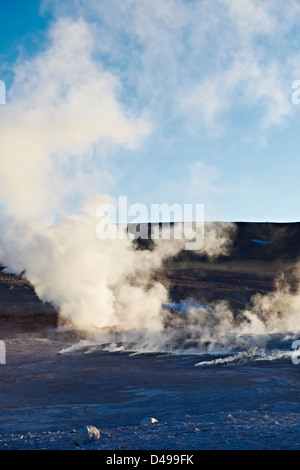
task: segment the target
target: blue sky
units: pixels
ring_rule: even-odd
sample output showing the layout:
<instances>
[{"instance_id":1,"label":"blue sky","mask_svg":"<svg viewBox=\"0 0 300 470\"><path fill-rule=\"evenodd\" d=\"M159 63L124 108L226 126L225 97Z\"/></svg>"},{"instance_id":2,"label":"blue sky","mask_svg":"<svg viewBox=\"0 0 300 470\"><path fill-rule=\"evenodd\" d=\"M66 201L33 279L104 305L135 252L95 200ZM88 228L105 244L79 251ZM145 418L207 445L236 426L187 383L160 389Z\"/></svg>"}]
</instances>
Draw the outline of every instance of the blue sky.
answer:
<instances>
[{"instance_id":1,"label":"blue sky","mask_svg":"<svg viewBox=\"0 0 300 470\"><path fill-rule=\"evenodd\" d=\"M273 1L237 0L162 0L58 1L12 0L1 5L0 32L0 79L7 81L7 109L19 109L27 103L40 114L46 103L55 104L56 119L65 112L69 116L63 101L75 86L82 98L82 114L89 113L84 107L92 99L86 88L94 89L100 107L92 111L99 120L99 132L86 132L75 168L59 164L59 177L77 174L76 187L66 184L62 198L76 200L92 187L113 197L127 194L129 203L181 203L205 204L206 219L233 221L299 221L300 171L299 146L300 132L300 106L292 103L292 82L300 78L300 1L294 0L279 3ZM59 50L64 47L73 51L64 71L58 58ZM106 129L104 110L111 106L115 110L112 128ZM39 64L46 68L52 59L60 67L57 73L49 66L49 80ZM63 143L65 151L78 155L71 138ZM46 90L54 86L56 91L54 101L47 101ZM44 184L59 186L52 164L51 179ZM50 160L36 157L45 168L51 167ZM87 176L88 185L81 183L80 171ZM8 190L3 192L2 199L14 197ZM66 117L60 125L70 128ZM72 83L68 74L76 76ZM104 85L96 86L96 78ZM75 43L81 33L82 39Z\"/></svg>"}]
</instances>

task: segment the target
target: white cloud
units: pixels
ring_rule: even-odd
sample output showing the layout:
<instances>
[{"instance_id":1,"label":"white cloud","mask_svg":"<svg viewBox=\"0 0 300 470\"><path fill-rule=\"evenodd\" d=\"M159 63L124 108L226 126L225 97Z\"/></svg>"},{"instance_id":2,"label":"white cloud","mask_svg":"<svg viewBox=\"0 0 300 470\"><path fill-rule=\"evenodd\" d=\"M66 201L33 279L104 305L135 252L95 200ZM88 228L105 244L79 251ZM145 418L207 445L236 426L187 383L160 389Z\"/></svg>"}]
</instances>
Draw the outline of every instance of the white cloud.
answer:
<instances>
[{"instance_id":1,"label":"white cloud","mask_svg":"<svg viewBox=\"0 0 300 470\"><path fill-rule=\"evenodd\" d=\"M220 4L225 6L227 8L229 16L241 36L251 36L258 33L267 34L273 31L275 26L277 26L277 21L276 17L272 15L272 10L268 1L263 2L255 0L219 0Z\"/></svg>"},{"instance_id":2,"label":"white cloud","mask_svg":"<svg viewBox=\"0 0 300 470\"><path fill-rule=\"evenodd\" d=\"M115 0L103 1L89 0L74 2L64 2L57 0L54 7L58 15L82 16L89 19L96 33L98 52L116 72L134 100L136 107L146 106L154 124L159 130L171 121L181 120L187 124L183 128L191 128L199 133L221 123L225 125L236 107L242 106L245 110L256 111L261 131L275 124L281 124L294 112L290 104L287 82L294 79L293 57L298 55L290 35L300 16L300 7L297 1L291 0L281 3L270 0L261 1L255 0L205 0L189 2L184 0Z\"/></svg>"},{"instance_id":3,"label":"white cloud","mask_svg":"<svg viewBox=\"0 0 300 470\"><path fill-rule=\"evenodd\" d=\"M220 174L219 170L216 166L208 164L202 161L195 161L189 165L189 178L188 187L187 191L190 197L198 198L203 197L207 198L208 195L212 194L216 194L222 192L222 190L218 183L219 183Z\"/></svg>"},{"instance_id":4,"label":"white cloud","mask_svg":"<svg viewBox=\"0 0 300 470\"><path fill-rule=\"evenodd\" d=\"M82 20L74 21L63 19L54 24L50 32L50 42L46 50L35 57L18 65L15 70L15 81L9 93L9 105L1 109L0 122L1 167L0 174L0 199L8 203L10 210L27 216L60 209L66 195L70 197L73 191L78 192L79 185L89 193L91 189L91 170L96 177L98 169L96 148L99 144L122 146L131 149L136 148L150 132L149 122L141 117L137 117L122 105L119 98L121 85L114 75L106 71L93 59L94 37L87 23ZM108 189L99 186L104 180L94 181L94 192ZM87 170L87 181L85 185L82 175Z\"/></svg>"}]
</instances>

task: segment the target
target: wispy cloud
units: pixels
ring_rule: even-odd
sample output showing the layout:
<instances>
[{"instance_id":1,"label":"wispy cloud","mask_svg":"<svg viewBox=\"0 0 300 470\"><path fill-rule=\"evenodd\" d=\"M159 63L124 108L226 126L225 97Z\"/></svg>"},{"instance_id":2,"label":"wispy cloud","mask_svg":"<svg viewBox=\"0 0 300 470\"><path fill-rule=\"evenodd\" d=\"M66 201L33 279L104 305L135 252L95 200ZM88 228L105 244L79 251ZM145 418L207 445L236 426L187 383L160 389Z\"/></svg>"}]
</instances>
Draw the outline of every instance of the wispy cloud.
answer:
<instances>
[{"instance_id":1,"label":"wispy cloud","mask_svg":"<svg viewBox=\"0 0 300 470\"><path fill-rule=\"evenodd\" d=\"M195 161L189 165L189 179L187 192L189 196L197 200L202 197L206 198L211 194L219 194L223 191L219 184L220 172L216 165L210 165L202 161Z\"/></svg>"},{"instance_id":2,"label":"wispy cloud","mask_svg":"<svg viewBox=\"0 0 300 470\"><path fill-rule=\"evenodd\" d=\"M84 20L61 19L54 24L49 33L49 43L45 51L33 58L19 64L15 69L15 80L9 92L9 106L3 108L0 117L1 177L0 197L13 211L29 216L61 209L65 197L71 198L81 187L81 193L88 197L91 191L102 191L107 189L103 175L103 161L99 172L99 160L102 155L101 148L110 145L121 146L131 149L137 147L150 130L150 123L141 116L137 116L122 104L119 98L121 86L117 77L102 68L100 63L94 60L93 55L95 39Z\"/></svg>"},{"instance_id":3,"label":"wispy cloud","mask_svg":"<svg viewBox=\"0 0 300 470\"><path fill-rule=\"evenodd\" d=\"M126 99L130 98L137 108L144 104L157 127L174 120L182 120L199 131L215 125L226 124L232 110L238 106L257 111L259 126L262 130L274 125L282 124L293 112L290 100L289 88L294 77L295 69L292 58L298 54L293 45L292 35L300 17L300 7L297 1L289 0L282 5L269 0L262 2L255 0L217 0L213 2L206 0L189 2L182 0L113 0L98 2L94 0L67 2L57 0L54 7L58 15L82 16L90 23L97 38L98 53L105 65L115 71L126 88ZM290 47L289 59L281 52ZM43 2L45 6L53 8L53 2Z\"/></svg>"}]
</instances>

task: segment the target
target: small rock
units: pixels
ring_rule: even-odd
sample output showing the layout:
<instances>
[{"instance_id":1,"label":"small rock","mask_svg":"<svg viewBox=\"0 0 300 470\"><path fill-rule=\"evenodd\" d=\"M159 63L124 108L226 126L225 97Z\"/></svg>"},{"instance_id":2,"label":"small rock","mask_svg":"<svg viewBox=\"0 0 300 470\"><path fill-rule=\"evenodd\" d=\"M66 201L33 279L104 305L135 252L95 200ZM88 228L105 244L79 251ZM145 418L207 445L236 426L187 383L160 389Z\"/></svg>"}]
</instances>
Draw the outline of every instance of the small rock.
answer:
<instances>
[{"instance_id":1,"label":"small rock","mask_svg":"<svg viewBox=\"0 0 300 470\"><path fill-rule=\"evenodd\" d=\"M154 424L158 422L155 418L151 417L146 417L142 419L140 423L141 426L147 425Z\"/></svg>"},{"instance_id":2,"label":"small rock","mask_svg":"<svg viewBox=\"0 0 300 470\"><path fill-rule=\"evenodd\" d=\"M73 439L73 443L76 445L80 446L86 444L92 440L96 440L100 438L100 433L98 429L96 427L88 425L81 428L78 431Z\"/></svg>"},{"instance_id":3,"label":"small rock","mask_svg":"<svg viewBox=\"0 0 300 470\"><path fill-rule=\"evenodd\" d=\"M233 418L232 414L228 413L227 418L226 417L227 421L231 421L234 420L234 416Z\"/></svg>"}]
</instances>

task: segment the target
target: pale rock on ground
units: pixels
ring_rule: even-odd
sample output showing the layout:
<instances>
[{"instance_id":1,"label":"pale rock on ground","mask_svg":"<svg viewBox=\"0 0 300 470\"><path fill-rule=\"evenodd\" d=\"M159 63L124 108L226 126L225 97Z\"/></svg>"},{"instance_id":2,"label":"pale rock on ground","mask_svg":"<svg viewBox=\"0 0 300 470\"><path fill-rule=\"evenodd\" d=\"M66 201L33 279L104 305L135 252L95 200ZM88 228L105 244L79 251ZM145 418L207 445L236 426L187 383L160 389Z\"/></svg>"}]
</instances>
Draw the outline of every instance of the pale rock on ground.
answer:
<instances>
[{"instance_id":1,"label":"pale rock on ground","mask_svg":"<svg viewBox=\"0 0 300 470\"><path fill-rule=\"evenodd\" d=\"M94 426L88 425L79 429L75 436L74 435L73 442L74 444L79 446L84 445L94 440L98 440L100 437L100 433L98 429Z\"/></svg>"},{"instance_id":2,"label":"pale rock on ground","mask_svg":"<svg viewBox=\"0 0 300 470\"><path fill-rule=\"evenodd\" d=\"M141 426L154 424L158 422L159 421L152 417L146 417L142 419L140 423Z\"/></svg>"}]
</instances>

